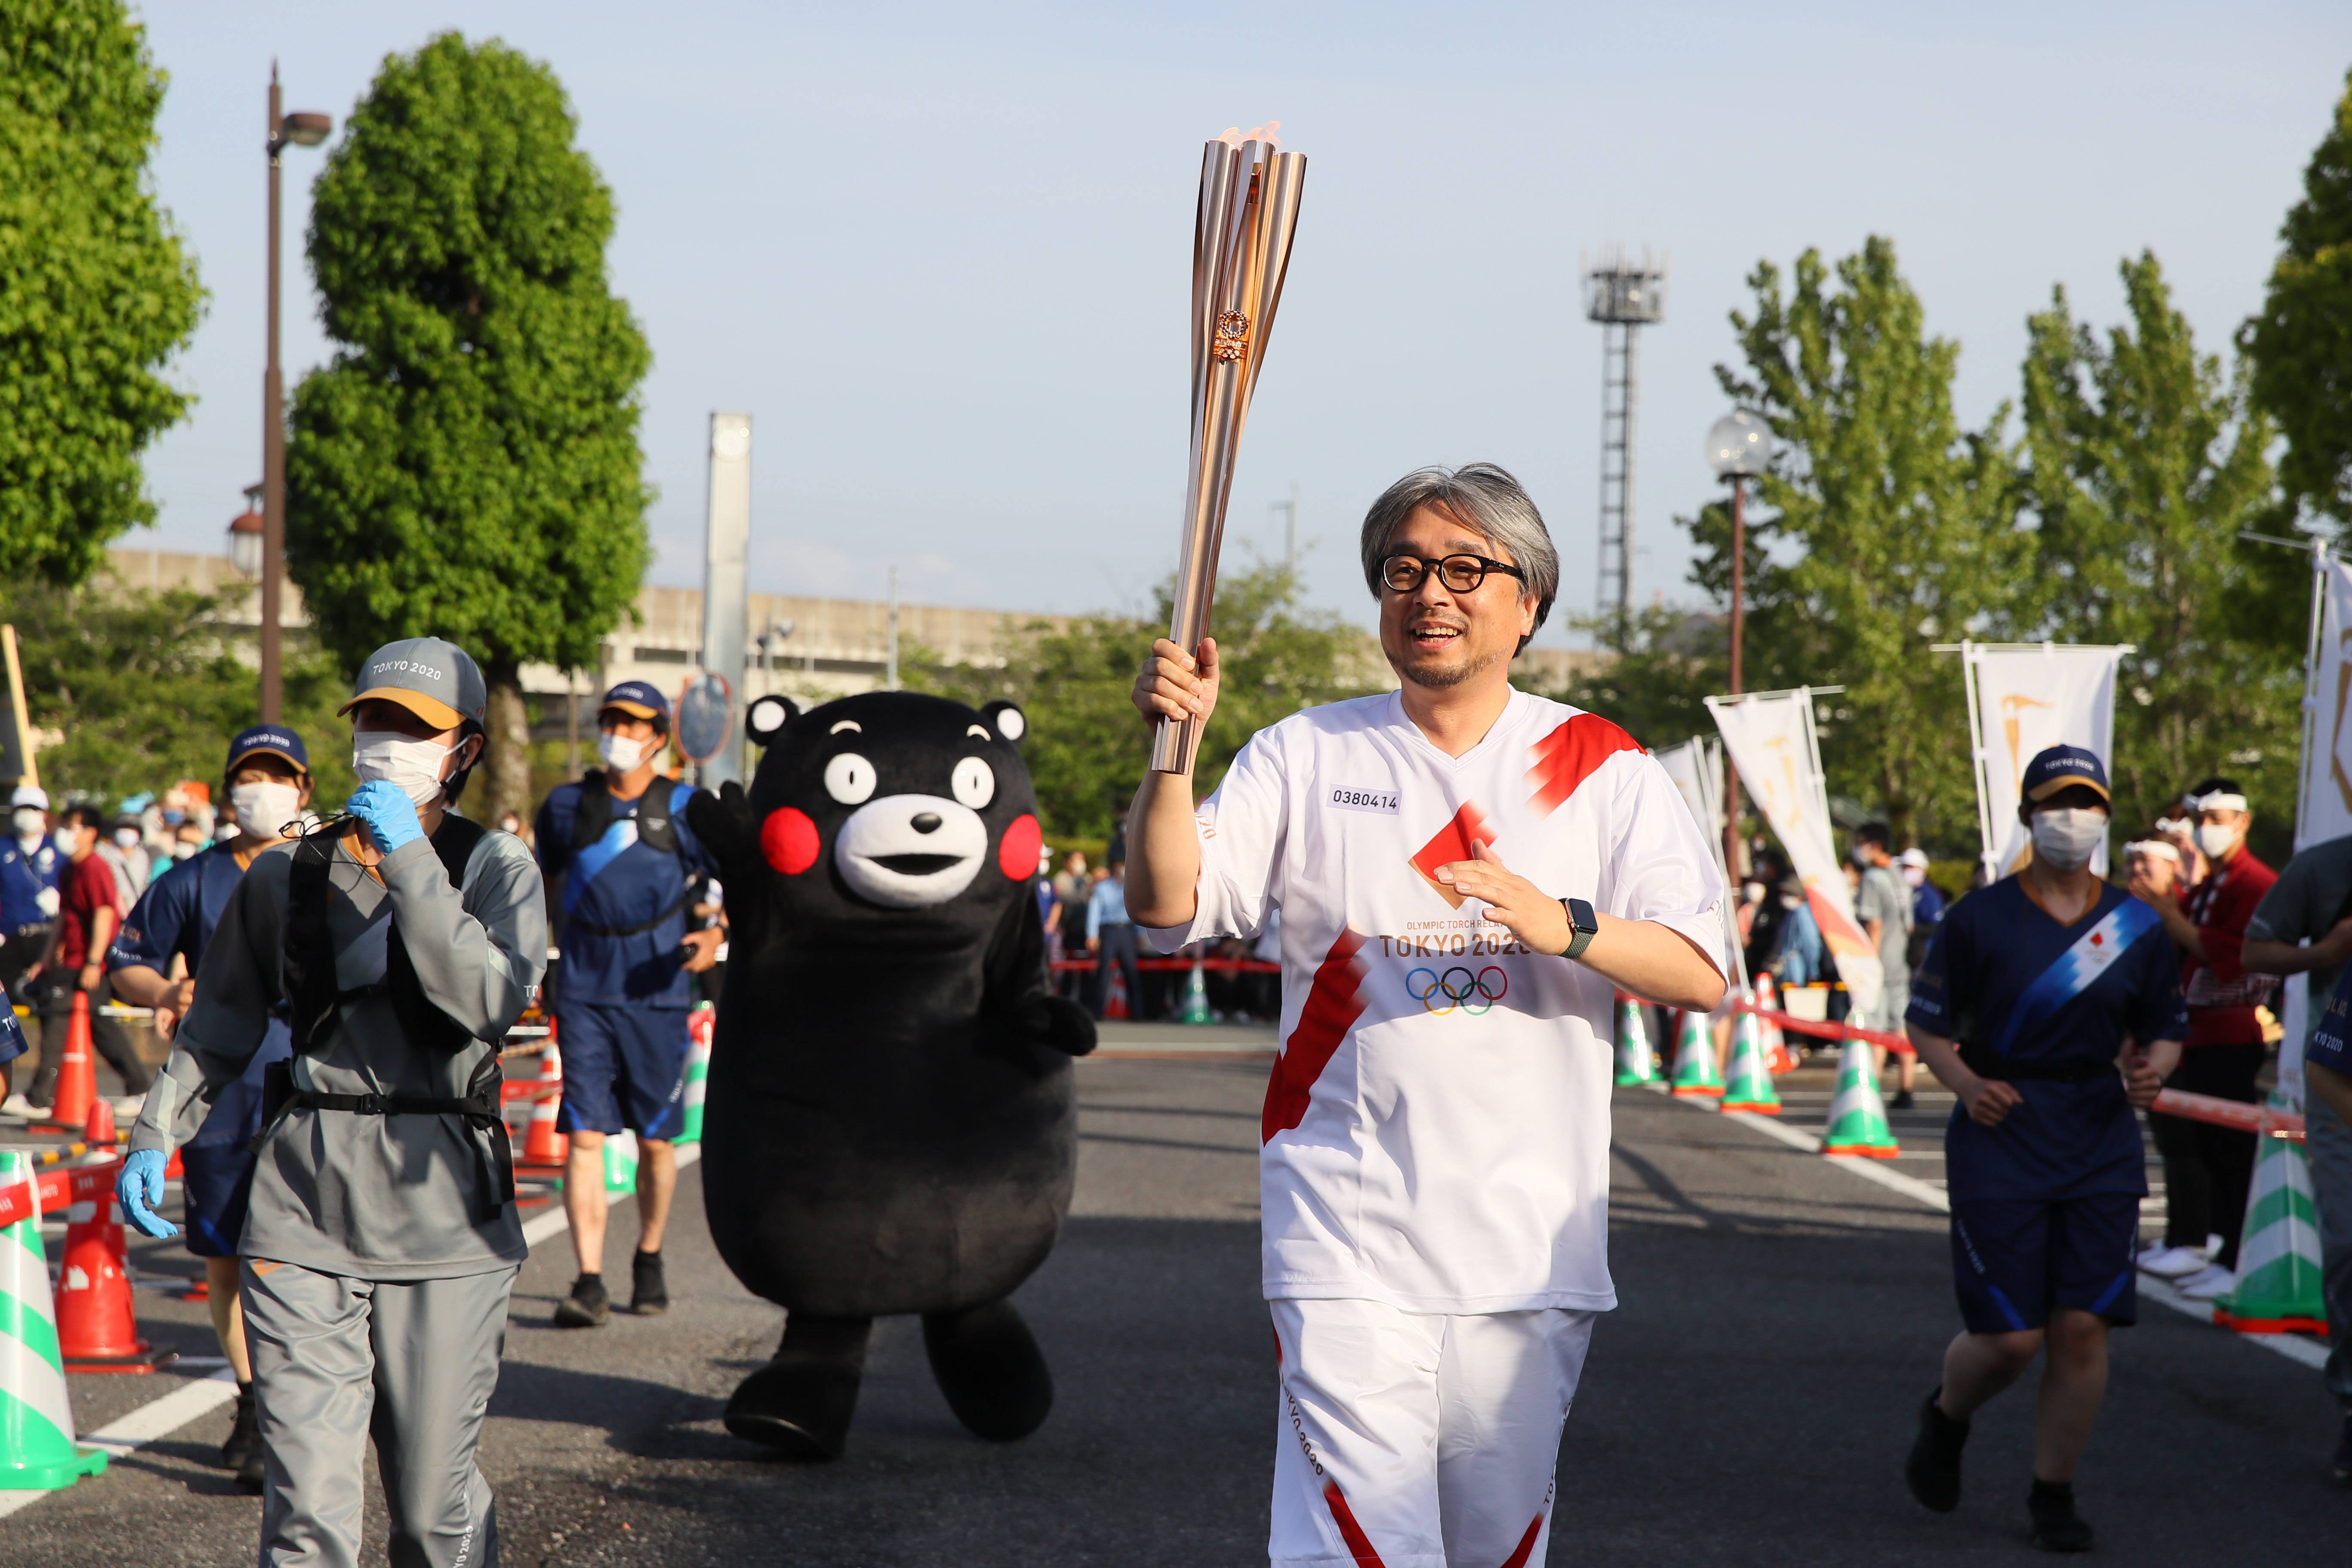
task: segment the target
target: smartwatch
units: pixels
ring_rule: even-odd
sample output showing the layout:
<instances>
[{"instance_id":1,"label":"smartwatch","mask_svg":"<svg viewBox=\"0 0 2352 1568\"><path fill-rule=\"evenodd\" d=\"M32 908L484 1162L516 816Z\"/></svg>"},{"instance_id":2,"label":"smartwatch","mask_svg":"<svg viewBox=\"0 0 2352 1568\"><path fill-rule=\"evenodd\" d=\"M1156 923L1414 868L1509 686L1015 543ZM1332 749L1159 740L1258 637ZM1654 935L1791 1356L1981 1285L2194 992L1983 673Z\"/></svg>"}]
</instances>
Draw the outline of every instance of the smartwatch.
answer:
<instances>
[{"instance_id":1,"label":"smartwatch","mask_svg":"<svg viewBox=\"0 0 2352 1568\"><path fill-rule=\"evenodd\" d=\"M1571 941L1561 956L1572 960L1579 959L1598 931L1597 917L1588 901L1579 899L1560 899L1560 902L1567 915L1571 931Z\"/></svg>"}]
</instances>

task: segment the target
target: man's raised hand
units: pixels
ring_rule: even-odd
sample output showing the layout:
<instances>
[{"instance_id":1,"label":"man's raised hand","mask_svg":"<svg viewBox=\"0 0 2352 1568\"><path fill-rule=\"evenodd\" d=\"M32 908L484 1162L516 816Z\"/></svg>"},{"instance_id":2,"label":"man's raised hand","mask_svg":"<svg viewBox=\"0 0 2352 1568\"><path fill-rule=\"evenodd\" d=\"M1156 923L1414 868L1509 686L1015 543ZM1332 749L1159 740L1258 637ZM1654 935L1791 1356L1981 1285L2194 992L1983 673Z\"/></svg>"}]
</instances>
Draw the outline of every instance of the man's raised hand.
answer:
<instances>
[{"instance_id":1,"label":"man's raised hand","mask_svg":"<svg viewBox=\"0 0 2352 1568\"><path fill-rule=\"evenodd\" d=\"M1131 694L1132 703L1149 724L1164 718L1180 721L1209 718L1216 703L1220 676L1218 650L1213 638L1202 638L1197 661L1172 641L1164 637L1156 640L1139 672Z\"/></svg>"}]
</instances>

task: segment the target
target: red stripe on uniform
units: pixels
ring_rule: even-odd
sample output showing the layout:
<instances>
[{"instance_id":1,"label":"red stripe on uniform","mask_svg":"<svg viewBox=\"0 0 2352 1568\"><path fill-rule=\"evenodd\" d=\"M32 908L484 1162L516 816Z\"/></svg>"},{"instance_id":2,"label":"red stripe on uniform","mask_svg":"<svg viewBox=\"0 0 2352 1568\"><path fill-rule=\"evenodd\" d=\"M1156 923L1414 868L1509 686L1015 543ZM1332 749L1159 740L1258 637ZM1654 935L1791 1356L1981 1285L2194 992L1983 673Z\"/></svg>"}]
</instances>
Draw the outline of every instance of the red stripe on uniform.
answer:
<instances>
[{"instance_id":1,"label":"red stripe on uniform","mask_svg":"<svg viewBox=\"0 0 2352 1568\"><path fill-rule=\"evenodd\" d=\"M1354 1517L1335 1480L1327 1479L1324 1495L1341 1535L1355 1563L1364 1568L1384 1568L1384 1564L1364 1531Z\"/></svg>"},{"instance_id":2,"label":"red stripe on uniform","mask_svg":"<svg viewBox=\"0 0 2352 1568\"><path fill-rule=\"evenodd\" d=\"M1501 1568L1526 1568L1541 1531L1544 1517L1539 1512L1531 1522L1517 1547Z\"/></svg>"},{"instance_id":3,"label":"red stripe on uniform","mask_svg":"<svg viewBox=\"0 0 2352 1568\"><path fill-rule=\"evenodd\" d=\"M1580 713L1562 723L1529 751L1535 761L1525 777L1533 789L1528 804L1540 814L1548 815L1570 798L1576 789L1612 755L1622 752L1643 750L1625 731L1595 714Z\"/></svg>"},{"instance_id":4,"label":"red stripe on uniform","mask_svg":"<svg viewBox=\"0 0 2352 1568\"><path fill-rule=\"evenodd\" d=\"M1270 1074L1262 1113L1262 1142L1300 1124L1308 1104L1312 1087L1365 1007L1360 990L1369 970L1357 955L1367 939L1344 928L1317 971L1297 1025Z\"/></svg>"}]
</instances>

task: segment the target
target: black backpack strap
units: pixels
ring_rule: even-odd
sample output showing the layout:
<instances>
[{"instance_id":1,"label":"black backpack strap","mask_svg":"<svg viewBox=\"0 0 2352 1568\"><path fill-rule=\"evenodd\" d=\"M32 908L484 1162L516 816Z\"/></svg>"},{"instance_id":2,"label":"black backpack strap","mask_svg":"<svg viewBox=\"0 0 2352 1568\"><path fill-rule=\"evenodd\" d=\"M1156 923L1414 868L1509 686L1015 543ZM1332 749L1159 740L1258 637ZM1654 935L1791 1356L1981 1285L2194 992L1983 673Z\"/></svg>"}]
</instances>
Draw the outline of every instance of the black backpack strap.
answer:
<instances>
[{"instance_id":1,"label":"black backpack strap","mask_svg":"<svg viewBox=\"0 0 2352 1568\"><path fill-rule=\"evenodd\" d=\"M640 845L677 858L682 883L678 896L653 919L625 927L604 927L572 916L565 917L564 931L613 939L639 934L659 928L686 906L691 893L691 882L676 827L673 806L680 786L677 781L656 773L639 800L635 814ZM613 821L612 800L602 773L592 770L583 777L581 800L572 839L576 851L597 842Z\"/></svg>"},{"instance_id":2,"label":"black backpack strap","mask_svg":"<svg viewBox=\"0 0 2352 1568\"><path fill-rule=\"evenodd\" d=\"M612 820L611 797L603 771L591 768L583 774L572 835L572 847L576 852L594 845L603 836Z\"/></svg>"},{"instance_id":3,"label":"black backpack strap","mask_svg":"<svg viewBox=\"0 0 2352 1568\"><path fill-rule=\"evenodd\" d=\"M293 1048L297 1054L323 1050L334 1029L340 997L328 913L331 895L331 872L335 837L316 832L299 841L292 856L282 956L283 987L289 1007Z\"/></svg>"}]
</instances>

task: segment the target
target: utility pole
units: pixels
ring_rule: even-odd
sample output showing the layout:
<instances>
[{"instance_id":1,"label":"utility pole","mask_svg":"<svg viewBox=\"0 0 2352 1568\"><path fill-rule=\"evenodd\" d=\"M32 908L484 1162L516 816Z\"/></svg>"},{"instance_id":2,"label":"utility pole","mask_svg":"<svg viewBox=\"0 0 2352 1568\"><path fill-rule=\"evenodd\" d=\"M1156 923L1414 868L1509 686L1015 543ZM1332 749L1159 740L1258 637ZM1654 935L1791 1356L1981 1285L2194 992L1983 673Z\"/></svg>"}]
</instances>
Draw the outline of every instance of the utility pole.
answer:
<instances>
[{"instance_id":1,"label":"utility pole","mask_svg":"<svg viewBox=\"0 0 2352 1568\"><path fill-rule=\"evenodd\" d=\"M1286 570L1295 581L1297 569L1297 527L1298 501L1298 485L1293 481L1288 500L1270 503L1270 510L1282 512L1285 516L1284 533L1284 558Z\"/></svg>"},{"instance_id":2,"label":"utility pole","mask_svg":"<svg viewBox=\"0 0 2352 1568\"><path fill-rule=\"evenodd\" d=\"M894 563L887 570L888 586L885 689L894 691L899 689L899 613L898 582L898 569Z\"/></svg>"},{"instance_id":3,"label":"utility pole","mask_svg":"<svg viewBox=\"0 0 2352 1568\"><path fill-rule=\"evenodd\" d=\"M258 717L263 723L278 723L281 716L282 679L281 614L285 499L285 468L282 374L280 359L281 231L281 153L287 145L317 146L332 130L329 115L309 112L284 114L277 65L273 59L267 101L267 289L264 401L263 552L260 600Z\"/></svg>"}]
</instances>

